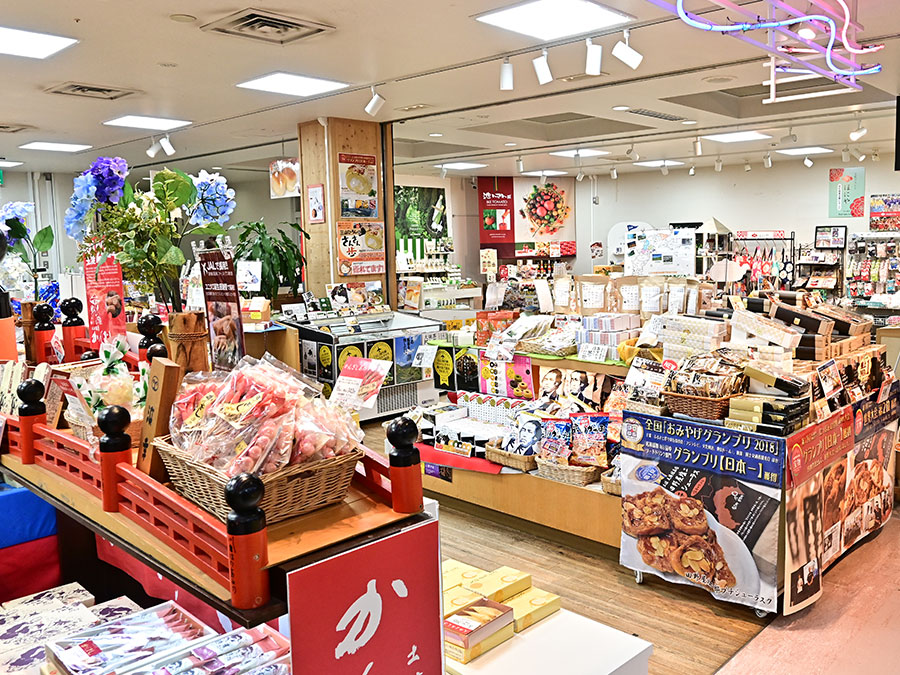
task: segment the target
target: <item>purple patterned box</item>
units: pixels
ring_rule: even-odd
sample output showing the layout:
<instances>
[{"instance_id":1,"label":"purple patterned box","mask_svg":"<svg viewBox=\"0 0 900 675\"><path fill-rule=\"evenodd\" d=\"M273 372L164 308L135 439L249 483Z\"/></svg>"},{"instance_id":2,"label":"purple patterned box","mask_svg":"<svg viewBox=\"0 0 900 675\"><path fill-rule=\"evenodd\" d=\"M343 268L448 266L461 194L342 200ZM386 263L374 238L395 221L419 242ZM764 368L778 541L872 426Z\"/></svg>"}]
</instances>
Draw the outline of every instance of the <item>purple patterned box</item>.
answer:
<instances>
[{"instance_id":1,"label":"purple patterned box","mask_svg":"<svg viewBox=\"0 0 900 675\"><path fill-rule=\"evenodd\" d=\"M90 607L90 611L102 622L112 621L119 618L142 610L142 608L129 598L125 596L122 596Z\"/></svg>"},{"instance_id":2,"label":"purple patterned box","mask_svg":"<svg viewBox=\"0 0 900 675\"><path fill-rule=\"evenodd\" d=\"M81 604L87 607L93 606L95 598L77 582L73 582L10 601L3 604L3 609L11 609L26 606L36 606L40 607L50 601L58 601L64 604Z\"/></svg>"},{"instance_id":3,"label":"purple patterned box","mask_svg":"<svg viewBox=\"0 0 900 675\"><path fill-rule=\"evenodd\" d=\"M19 675L33 675L28 669L32 667L39 668L45 659L43 644L48 641L73 632L80 631L100 621L89 609L80 604L64 605L57 602L57 606L45 612L20 615L18 619L0 626L0 674L15 673ZM12 611L3 615L13 615Z\"/></svg>"}]
</instances>

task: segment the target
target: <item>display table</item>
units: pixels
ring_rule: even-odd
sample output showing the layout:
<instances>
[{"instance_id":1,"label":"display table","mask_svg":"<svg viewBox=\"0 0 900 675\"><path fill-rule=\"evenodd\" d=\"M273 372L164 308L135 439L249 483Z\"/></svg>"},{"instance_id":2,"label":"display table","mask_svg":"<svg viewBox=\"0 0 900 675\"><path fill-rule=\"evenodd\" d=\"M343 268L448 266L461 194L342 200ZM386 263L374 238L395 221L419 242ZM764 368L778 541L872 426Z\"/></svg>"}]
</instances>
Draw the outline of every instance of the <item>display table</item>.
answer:
<instances>
[{"instance_id":1,"label":"display table","mask_svg":"<svg viewBox=\"0 0 900 675\"><path fill-rule=\"evenodd\" d=\"M453 675L505 675L513 673L564 673L568 675L646 675L653 644L563 609L513 637L470 663L465 665L447 658L446 671Z\"/></svg>"}]
</instances>

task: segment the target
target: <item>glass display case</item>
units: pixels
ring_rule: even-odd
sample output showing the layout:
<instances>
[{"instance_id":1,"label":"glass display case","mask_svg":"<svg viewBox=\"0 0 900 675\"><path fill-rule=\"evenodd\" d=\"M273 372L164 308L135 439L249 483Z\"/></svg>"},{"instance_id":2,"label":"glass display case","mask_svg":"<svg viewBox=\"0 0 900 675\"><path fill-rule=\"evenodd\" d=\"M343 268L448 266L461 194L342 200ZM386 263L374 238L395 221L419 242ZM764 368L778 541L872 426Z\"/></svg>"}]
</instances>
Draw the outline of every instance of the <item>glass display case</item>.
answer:
<instances>
[{"instance_id":1,"label":"glass display case","mask_svg":"<svg viewBox=\"0 0 900 675\"><path fill-rule=\"evenodd\" d=\"M401 312L383 312L381 313L319 318L304 322L284 322L298 329L299 334L302 370L305 375L315 378L324 385L324 394L329 395L344 363L351 356L391 361L392 366L388 373L374 408L359 411L362 420L404 412L417 405L430 405L437 402L438 392L434 385L431 369L413 367L412 362L418 347L439 336L441 325L439 321Z\"/></svg>"}]
</instances>

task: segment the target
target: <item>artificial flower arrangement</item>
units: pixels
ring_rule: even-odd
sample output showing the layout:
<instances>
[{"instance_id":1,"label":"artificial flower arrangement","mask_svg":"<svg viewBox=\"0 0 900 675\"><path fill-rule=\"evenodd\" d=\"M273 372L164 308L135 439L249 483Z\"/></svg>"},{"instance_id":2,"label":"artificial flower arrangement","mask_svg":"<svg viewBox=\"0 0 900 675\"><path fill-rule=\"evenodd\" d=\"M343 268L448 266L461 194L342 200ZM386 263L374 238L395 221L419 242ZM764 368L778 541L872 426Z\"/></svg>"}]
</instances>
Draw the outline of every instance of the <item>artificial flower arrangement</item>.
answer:
<instances>
[{"instance_id":1,"label":"artificial flower arrangement","mask_svg":"<svg viewBox=\"0 0 900 675\"><path fill-rule=\"evenodd\" d=\"M224 176L201 170L198 176L190 176L178 170L164 169L153 175L150 191L136 191L126 179L129 172L127 164L123 158L100 157L74 181L74 189L65 218L65 227L68 235L80 243L79 261L96 260L100 266L111 254L122 267L124 277L134 282L141 292L155 293L175 312L183 312L184 304L179 282L180 270L186 259L180 247L182 240L189 235L217 236L226 233L225 224L236 207L234 190L228 187Z\"/></svg>"},{"instance_id":2,"label":"artificial flower arrangement","mask_svg":"<svg viewBox=\"0 0 900 675\"><path fill-rule=\"evenodd\" d=\"M38 279L38 273L41 269L38 262L38 255L50 250L54 242L54 233L51 226L44 227L36 233L32 239L30 231L25 222L27 216L33 213L35 208L34 203L17 201L7 203L0 207L0 231L4 236L4 247L6 254L0 267L0 284L7 290L14 289L27 299L37 298L41 290ZM28 289L32 283L34 289Z\"/></svg>"}]
</instances>

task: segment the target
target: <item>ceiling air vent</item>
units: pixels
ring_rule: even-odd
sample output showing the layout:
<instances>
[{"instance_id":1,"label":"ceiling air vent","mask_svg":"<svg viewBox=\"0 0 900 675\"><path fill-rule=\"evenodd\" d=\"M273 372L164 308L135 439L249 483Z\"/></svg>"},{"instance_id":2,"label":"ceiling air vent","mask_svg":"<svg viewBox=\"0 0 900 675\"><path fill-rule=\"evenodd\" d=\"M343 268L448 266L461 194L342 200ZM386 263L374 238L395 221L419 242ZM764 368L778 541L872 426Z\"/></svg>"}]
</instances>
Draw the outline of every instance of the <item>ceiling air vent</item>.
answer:
<instances>
[{"instance_id":1,"label":"ceiling air vent","mask_svg":"<svg viewBox=\"0 0 900 675\"><path fill-rule=\"evenodd\" d=\"M35 127L28 125L23 124L5 123L0 123L0 133L17 133L25 130L34 129Z\"/></svg>"},{"instance_id":2,"label":"ceiling air vent","mask_svg":"<svg viewBox=\"0 0 900 675\"><path fill-rule=\"evenodd\" d=\"M227 35L235 36L275 45L287 45L317 35L334 31L335 27L276 13L252 8L248 8L202 26L201 30Z\"/></svg>"},{"instance_id":3,"label":"ceiling air vent","mask_svg":"<svg viewBox=\"0 0 900 675\"><path fill-rule=\"evenodd\" d=\"M94 85L72 82L66 82L49 88L44 91L47 93L59 94L106 100L118 100L139 93L137 90L128 89L116 87Z\"/></svg>"},{"instance_id":4,"label":"ceiling air vent","mask_svg":"<svg viewBox=\"0 0 900 675\"><path fill-rule=\"evenodd\" d=\"M666 121L676 122L685 120L686 118L679 116L646 109L636 108L628 110L628 113L638 115L640 115Z\"/></svg>"}]
</instances>

